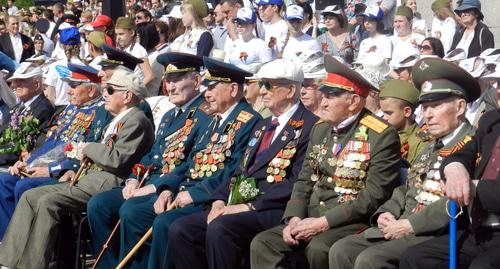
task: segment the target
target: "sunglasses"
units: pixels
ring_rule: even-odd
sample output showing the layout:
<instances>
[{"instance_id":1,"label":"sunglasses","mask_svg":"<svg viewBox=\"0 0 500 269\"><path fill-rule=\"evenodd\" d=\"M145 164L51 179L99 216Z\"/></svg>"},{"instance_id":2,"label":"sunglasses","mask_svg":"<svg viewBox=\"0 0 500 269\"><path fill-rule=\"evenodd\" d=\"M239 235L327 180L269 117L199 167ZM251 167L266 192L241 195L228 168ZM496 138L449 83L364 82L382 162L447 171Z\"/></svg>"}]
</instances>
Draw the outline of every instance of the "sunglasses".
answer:
<instances>
[{"instance_id":1,"label":"sunglasses","mask_svg":"<svg viewBox=\"0 0 500 269\"><path fill-rule=\"evenodd\" d=\"M268 91L271 91L273 87L269 82L267 82L259 81L258 84L259 89L263 87Z\"/></svg>"},{"instance_id":2,"label":"sunglasses","mask_svg":"<svg viewBox=\"0 0 500 269\"><path fill-rule=\"evenodd\" d=\"M420 50L432 50L432 47L428 45L419 45L418 48Z\"/></svg>"},{"instance_id":3,"label":"sunglasses","mask_svg":"<svg viewBox=\"0 0 500 269\"><path fill-rule=\"evenodd\" d=\"M113 95L115 92L120 91L126 91L128 90L120 89L116 89L108 85L108 86L104 88L104 89L108 95Z\"/></svg>"}]
</instances>

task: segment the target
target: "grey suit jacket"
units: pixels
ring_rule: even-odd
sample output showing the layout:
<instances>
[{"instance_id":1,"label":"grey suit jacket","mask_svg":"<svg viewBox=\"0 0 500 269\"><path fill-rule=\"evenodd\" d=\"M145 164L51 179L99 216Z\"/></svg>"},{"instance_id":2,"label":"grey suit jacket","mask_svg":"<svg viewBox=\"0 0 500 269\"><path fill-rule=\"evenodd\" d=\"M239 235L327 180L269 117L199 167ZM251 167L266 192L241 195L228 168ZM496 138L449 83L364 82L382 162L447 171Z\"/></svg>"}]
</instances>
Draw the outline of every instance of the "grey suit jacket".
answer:
<instances>
[{"instance_id":1,"label":"grey suit jacket","mask_svg":"<svg viewBox=\"0 0 500 269\"><path fill-rule=\"evenodd\" d=\"M133 166L141 160L142 156L149 151L154 141L154 127L143 112L135 106L121 121L122 125L121 129L115 134L113 143L109 146L105 144L92 142L87 145L83 150L83 154L90 159L108 175L122 179L127 177L130 173Z\"/></svg>"}]
</instances>

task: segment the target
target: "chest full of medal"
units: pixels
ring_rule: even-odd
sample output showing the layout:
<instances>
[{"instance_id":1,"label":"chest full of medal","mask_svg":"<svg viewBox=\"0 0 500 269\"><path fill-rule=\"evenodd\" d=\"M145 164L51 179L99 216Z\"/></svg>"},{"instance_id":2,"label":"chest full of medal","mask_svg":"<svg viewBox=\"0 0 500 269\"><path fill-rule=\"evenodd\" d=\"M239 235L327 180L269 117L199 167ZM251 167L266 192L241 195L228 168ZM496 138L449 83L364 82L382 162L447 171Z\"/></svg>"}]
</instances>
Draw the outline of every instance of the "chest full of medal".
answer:
<instances>
[{"instance_id":1,"label":"chest full of medal","mask_svg":"<svg viewBox=\"0 0 500 269\"><path fill-rule=\"evenodd\" d=\"M185 147L185 143L195 124L197 119L192 120L188 118L185 122L185 124L182 128L165 138L165 145L167 145L162 156L163 162L162 173L167 174L171 172L178 165L185 159L185 152L184 154Z\"/></svg>"},{"instance_id":2,"label":"chest full of medal","mask_svg":"<svg viewBox=\"0 0 500 269\"><path fill-rule=\"evenodd\" d=\"M193 159L195 164L193 168L190 168L190 173L191 179L196 179L204 177L212 177L214 173L224 169L224 161L232 155L231 148L234 143L234 138L237 130L240 129L242 123L240 121L228 124L222 134L215 133L211 136L210 140L205 149L196 153Z\"/></svg>"}]
</instances>

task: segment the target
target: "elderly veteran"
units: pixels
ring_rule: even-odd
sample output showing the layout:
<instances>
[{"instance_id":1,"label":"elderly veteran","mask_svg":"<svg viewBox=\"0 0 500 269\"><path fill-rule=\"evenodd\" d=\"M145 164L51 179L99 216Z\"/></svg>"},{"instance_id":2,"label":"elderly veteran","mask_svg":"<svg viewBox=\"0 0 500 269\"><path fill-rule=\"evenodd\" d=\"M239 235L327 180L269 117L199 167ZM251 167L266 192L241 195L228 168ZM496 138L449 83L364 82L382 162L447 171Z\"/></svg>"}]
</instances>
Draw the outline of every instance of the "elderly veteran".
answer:
<instances>
[{"instance_id":1,"label":"elderly veteran","mask_svg":"<svg viewBox=\"0 0 500 269\"><path fill-rule=\"evenodd\" d=\"M414 112L417 105L420 92L414 85L406 81L395 79L393 80L389 80L381 84L380 89L380 106L384 114L383 118L398 131L401 143L401 156L411 164L415 161L417 157L426 145L431 139L428 135L419 128L414 119Z\"/></svg>"},{"instance_id":2,"label":"elderly veteran","mask_svg":"<svg viewBox=\"0 0 500 269\"><path fill-rule=\"evenodd\" d=\"M24 191L52 181L49 176L61 176L63 171L58 162L50 164L43 160L52 155L59 160L66 158L61 154L53 154L53 149L61 151L65 144L84 140L87 135L98 108L102 101L99 85L95 83L100 82L96 71L80 68L80 66L73 66L76 68L67 68L67 72L71 77L66 78L69 84L68 93L70 104L60 115L56 123L50 129L46 135L46 140L39 146L32 150L25 161L19 161L9 168L9 173L0 174L0 238L7 228L8 223L14 211L16 204ZM25 169L30 166L28 171L34 178L26 178L20 180L20 171Z\"/></svg>"},{"instance_id":3,"label":"elderly veteran","mask_svg":"<svg viewBox=\"0 0 500 269\"><path fill-rule=\"evenodd\" d=\"M362 233L350 236L338 241L330 250L329 258L330 268L398 268L400 256L408 247L430 239L447 227L449 220L447 212L447 200L440 185L441 179L439 171L443 158L460 149L470 140L475 130L467 121L465 117L467 103L478 98L480 93L477 81L464 70L453 64L437 58L427 58L417 62L412 74L416 87L421 89L419 101L422 105L424 119L429 127L429 131L436 140L426 146L411 167L409 172L407 184L400 186L394 190L392 197L373 214L370 221L373 226Z\"/></svg>"},{"instance_id":4,"label":"elderly veteran","mask_svg":"<svg viewBox=\"0 0 500 269\"><path fill-rule=\"evenodd\" d=\"M139 162L145 166L155 164L157 169L151 172L149 178L141 189L135 176L131 172L123 188L117 188L98 194L90 200L87 210L92 234L95 253L99 253L117 220L121 217L121 231L125 234L131 233L132 238L122 242L121 246L110 245L98 265L99 268L112 268L116 266L119 258L123 258L126 254L139 239L144 231L150 227L156 215L151 209L157 197L156 192L162 181L161 179L180 166L185 167L187 159L196 143L204 133L211 121L208 115L209 105L204 99L199 90L201 79L199 72L203 64L202 58L197 56L183 53L166 53L158 57L158 62L166 67L164 79L168 82L170 93L170 100L176 106L164 115L156 133L156 139L150 151ZM139 262L145 266L148 256L142 257L141 259L133 260L131 264ZM144 223L138 227L128 224L129 220L136 225L138 220ZM131 59L124 59L127 64L131 63ZM139 210L140 205L148 209ZM144 216L147 212L149 217ZM139 232L134 234L134 230Z\"/></svg>"},{"instance_id":5,"label":"elderly veteran","mask_svg":"<svg viewBox=\"0 0 500 269\"><path fill-rule=\"evenodd\" d=\"M202 135L197 141L184 165L175 169L161 180L157 189L158 198L154 202L154 213L158 214L153 223L153 236L147 268L171 268L174 261L165 255L169 238L170 225L177 219L183 216L202 211L205 203L224 179L231 177L238 165L255 125L261 118L257 112L253 110L243 97L243 85L245 78L251 74L235 66L204 57L204 65L207 70L204 75L203 85L207 87L204 94L212 112L211 123ZM164 211L173 202L177 209ZM143 211L147 209L138 208Z\"/></svg>"},{"instance_id":6,"label":"elderly veteran","mask_svg":"<svg viewBox=\"0 0 500 269\"><path fill-rule=\"evenodd\" d=\"M110 189L120 184L132 168L135 163L139 161L142 155L148 152L154 140L154 128L143 112L135 107L145 93L145 87L135 76L133 72L117 69L106 83L103 94L105 107L114 117L99 142L80 143L77 148L77 155L88 159L93 163L84 176L80 178L76 185L70 186L66 183L44 186L25 192L21 197L0 247L0 264L13 268L47 268L54 249L61 218L64 214L80 212L86 208L87 201L96 193Z\"/></svg>"},{"instance_id":7,"label":"elderly veteran","mask_svg":"<svg viewBox=\"0 0 500 269\"><path fill-rule=\"evenodd\" d=\"M250 133L251 138L246 146L245 152L236 171L224 178L224 183L207 199L211 204L211 209L184 217L175 222L170 228L167 255L175 264L175 268L239 268L242 263L242 257L248 257L248 248L253 237L258 233L279 224L286 202L289 198L293 184L297 178L306 150L310 130L318 118L304 107L299 101L299 89L304 76L300 69L286 61L277 60L264 65L255 76L261 80L264 104L272 112L272 116L258 123ZM261 194L248 200L229 198L237 196L237 191L230 192L231 186L242 180L251 180ZM189 257L199 257L194 259Z\"/></svg>"},{"instance_id":8,"label":"elderly veteran","mask_svg":"<svg viewBox=\"0 0 500 269\"><path fill-rule=\"evenodd\" d=\"M496 94L497 108L485 113L481 118L478 129L471 141L458 151L444 159L440 169L441 175L446 182L445 192L448 198L455 200L459 205L467 206L470 218L458 223L457 263L462 267L475 268L500 268L500 258L498 251L500 244L500 203L499 198L500 186L499 182L500 128L500 72L497 71L482 78L491 82L496 82ZM449 260L448 250L449 246L449 234L445 234L408 249L401 257L400 268L443 268L448 266Z\"/></svg>"},{"instance_id":9,"label":"elderly veteran","mask_svg":"<svg viewBox=\"0 0 500 269\"><path fill-rule=\"evenodd\" d=\"M282 218L283 224L258 234L253 240L251 246L251 264L253 268L277 268L281 266L286 256L290 254L305 254L310 268L328 268L328 252L331 245L338 240L348 235L356 233L367 227L369 217L379 205L389 198L392 191L398 182L401 163L399 139L396 131L387 124L364 108L367 96L371 86L368 81L327 54L325 60L326 78L319 90L323 92L324 96L321 104L324 122L319 123L313 128L302 168Z\"/></svg>"},{"instance_id":10,"label":"elderly veteran","mask_svg":"<svg viewBox=\"0 0 500 269\"><path fill-rule=\"evenodd\" d=\"M18 121L29 117L33 117L39 120L38 127L40 129L44 129L50 120L55 110L43 93L42 84L42 70L39 65L27 62L23 62L17 69L11 77L6 81L10 82L10 87L19 101L21 102L10 110L10 118L14 118ZM19 152L8 153L0 154L0 165L10 165L15 163L19 158ZM1 133L10 125L0 126L0 133ZM7 123L9 120L9 114L2 116L7 117ZM32 138L36 141L36 136ZM9 90L8 88L1 90Z\"/></svg>"}]
</instances>

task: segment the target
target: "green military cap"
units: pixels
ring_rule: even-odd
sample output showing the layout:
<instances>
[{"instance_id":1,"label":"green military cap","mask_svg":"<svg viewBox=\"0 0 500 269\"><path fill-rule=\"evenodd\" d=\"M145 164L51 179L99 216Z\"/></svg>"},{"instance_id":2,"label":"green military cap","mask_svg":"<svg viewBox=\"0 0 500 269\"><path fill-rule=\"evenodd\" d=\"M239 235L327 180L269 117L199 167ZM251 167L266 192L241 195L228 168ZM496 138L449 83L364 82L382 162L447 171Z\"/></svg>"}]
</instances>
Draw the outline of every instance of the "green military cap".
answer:
<instances>
[{"instance_id":1,"label":"green military cap","mask_svg":"<svg viewBox=\"0 0 500 269\"><path fill-rule=\"evenodd\" d=\"M203 18L207 16L208 12L208 8L206 2L203 0L188 0L184 2L185 4L192 5L194 11L198 17Z\"/></svg>"},{"instance_id":2,"label":"green military cap","mask_svg":"<svg viewBox=\"0 0 500 269\"><path fill-rule=\"evenodd\" d=\"M325 69L327 73L326 77L322 83L318 90L322 92L327 93L341 91L346 91L354 93L364 97L368 96L369 92L373 87L362 75L355 71L349 68L340 62L330 55L324 55L324 63Z\"/></svg>"},{"instance_id":3,"label":"green military cap","mask_svg":"<svg viewBox=\"0 0 500 269\"><path fill-rule=\"evenodd\" d=\"M409 21L412 21L413 17L413 13L411 9L409 7L405 6L400 6L397 8L396 15L404 16L407 17Z\"/></svg>"},{"instance_id":4,"label":"green military cap","mask_svg":"<svg viewBox=\"0 0 500 269\"><path fill-rule=\"evenodd\" d=\"M106 44L106 37L104 33L99 31L93 31L88 35L87 40L91 43L98 48L101 48L102 45Z\"/></svg>"},{"instance_id":5,"label":"green military cap","mask_svg":"<svg viewBox=\"0 0 500 269\"><path fill-rule=\"evenodd\" d=\"M394 98L406 101L413 105L417 105L418 103L420 93L418 89L411 83L407 81L396 79L391 80L384 81L380 86L380 95L379 93L380 98L387 97Z\"/></svg>"},{"instance_id":6,"label":"green military cap","mask_svg":"<svg viewBox=\"0 0 500 269\"><path fill-rule=\"evenodd\" d=\"M480 86L476 79L473 77L466 71L460 67L454 64L439 58L425 58L418 61L415 65L412 71L412 79L415 85L420 91L419 102L433 101L447 98L451 96L458 96L464 98L467 102L471 102L480 97Z\"/></svg>"},{"instance_id":7,"label":"green military cap","mask_svg":"<svg viewBox=\"0 0 500 269\"><path fill-rule=\"evenodd\" d=\"M135 29L136 27L134 21L133 22L132 18L126 17L119 17L116 22L115 27L115 29Z\"/></svg>"},{"instance_id":8,"label":"green military cap","mask_svg":"<svg viewBox=\"0 0 500 269\"><path fill-rule=\"evenodd\" d=\"M433 12L435 12L441 8L446 8L446 7L450 8L451 6L450 0L436 0L432 3L431 8Z\"/></svg>"}]
</instances>

